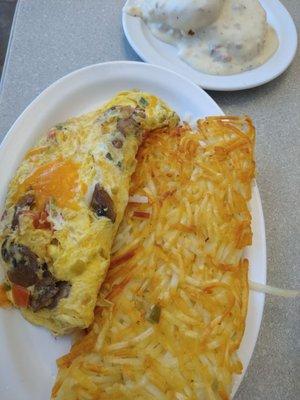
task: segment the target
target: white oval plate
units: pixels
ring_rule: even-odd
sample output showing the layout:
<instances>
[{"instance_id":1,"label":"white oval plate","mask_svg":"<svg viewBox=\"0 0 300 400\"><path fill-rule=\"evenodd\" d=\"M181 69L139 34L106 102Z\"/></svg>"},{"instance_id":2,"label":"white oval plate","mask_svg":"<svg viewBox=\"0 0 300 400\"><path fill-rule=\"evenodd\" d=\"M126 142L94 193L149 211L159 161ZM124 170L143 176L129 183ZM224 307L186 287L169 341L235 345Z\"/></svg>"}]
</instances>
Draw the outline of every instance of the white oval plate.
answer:
<instances>
[{"instance_id":1,"label":"white oval plate","mask_svg":"<svg viewBox=\"0 0 300 400\"><path fill-rule=\"evenodd\" d=\"M188 112L194 118L204 117L209 115L224 114L215 102L200 88L191 82L171 71L147 64L134 62L113 62L89 66L67 75L50 86L32 102L16 121L5 138L0 148L0 166L1 176L0 199L0 209L3 209L8 184L25 153L36 141L44 133L53 125L66 119L94 109L112 97L119 91L136 88L150 92L161 97L183 118ZM0 400L45 400L49 398L56 372L55 360L69 349L70 341L68 337L55 339L47 330L28 324L16 310L0 310ZM250 279L264 284L266 280L266 252L263 214L258 190L255 184L251 204L254 237L253 244L246 252L251 264ZM239 353L246 371L256 342L262 316L264 303L264 295L259 293L250 293L249 305L245 335ZM235 380L234 393L242 380L242 375Z\"/></svg>"},{"instance_id":2,"label":"white oval plate","mask_svg":"<svg viewBox=\"0 0 300 400\"><path fill-rule=\"evenodd\" d=\"M297 32L293 20L288 12L279 0L259 0L266 11L268 21L276 31L279 39L279 47L272 57L264 64L252 70L237 74L224 76L211 75L197 71L180 59L177 53L177 48L161 41L154 37L142 19L128 15L123 11L122 19L124 32L130 44L135 51L144 61L168 68L184 76L205 89L225 91L231 91L252 88L266 83L276 78L286 70L292 61L296 53L297 47ZM127 4L131 0L127 0Z\"/></svg>"}]
</instances>

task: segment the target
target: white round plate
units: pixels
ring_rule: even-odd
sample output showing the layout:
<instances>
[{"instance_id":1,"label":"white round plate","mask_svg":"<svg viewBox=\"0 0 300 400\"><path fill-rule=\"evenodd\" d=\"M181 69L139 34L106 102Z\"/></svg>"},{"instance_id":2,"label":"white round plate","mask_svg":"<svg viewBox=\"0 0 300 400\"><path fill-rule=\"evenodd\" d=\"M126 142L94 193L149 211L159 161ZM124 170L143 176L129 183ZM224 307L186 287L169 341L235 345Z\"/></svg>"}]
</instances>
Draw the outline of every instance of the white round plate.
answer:
<instances>
[{"instance_id":1,"label":"white round plate","mask_svg":"<svg viewBox=\"0 0 300 400\"><path fill-rule=\"evenodd\" d=\"M131 16L123 11L122 19L124 32L130 44L135 51L144 61L168 68L188 78L198 85L205 89L225 91L231 91L252 88L266 83L276 78L286 70L292 61L296 53L297 47L297 32L293 20L288 12L279 0L259 0L266 11L268 22L276 30L279 41L279 47L272 57L264 64L252 70L237 74L224 76L211 75L197 71L180 59L177 53L177 48L161 41L154 37L146 25L141 18ZM127 4L131 0L127 0Z\"/></svg>"},{"instance_id":2,"label":"white round plate","mask_svg":"<svg viewBox=\"0 0 300 400\"><path fill-rule=\"evenodd\" d=\"M223 114L221 109L205 92L192 82L167 69L143 63L131 62L112 62L90 66L74 72L55 82L34 100L16 121L5 138L0 148L0 167L1 175L0 198L0 209L2 210L5 199L7 186L24 154L36 141L44 133L55 124L69 118L97 108L120 91L136 88L153 93L166 101L182 118L188 113L195 119L210 115ZM17 310L0 310L0 400L48 400L56 372L55 360L69 349L70 341L68 337L55 339L49 332L42 328L34 326L25 321ZM253 245L247 250L246 255L250 261L250 279L263 284L266 282L266 254L264 222L259 192L255 184L251 204L253 223ZM245 334L239 353L246 371L257 339L263 312L264 294L251 292ZM242 379L241 375L235 380L234 392Z\"/></svg>"}]
</instances>

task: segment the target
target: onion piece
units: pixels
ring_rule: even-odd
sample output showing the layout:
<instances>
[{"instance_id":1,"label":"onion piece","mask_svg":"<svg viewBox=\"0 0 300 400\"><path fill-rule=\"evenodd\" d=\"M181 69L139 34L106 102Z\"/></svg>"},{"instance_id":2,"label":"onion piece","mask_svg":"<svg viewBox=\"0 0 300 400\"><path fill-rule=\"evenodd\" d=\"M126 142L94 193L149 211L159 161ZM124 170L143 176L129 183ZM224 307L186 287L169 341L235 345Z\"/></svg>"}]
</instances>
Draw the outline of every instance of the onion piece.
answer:
<instances>
[{"instance_id":1,"label":"onion piece","mask_svg":"<svg viewBox=\"0 0 300 400\"><path fill-rule=\"evenodd\" d=\"M129 203L135 203L144 204L148 204L149 200L147 196L137 195L138 194L134 195L133 195L129 197Z\"/></svg>"}]
</instances>

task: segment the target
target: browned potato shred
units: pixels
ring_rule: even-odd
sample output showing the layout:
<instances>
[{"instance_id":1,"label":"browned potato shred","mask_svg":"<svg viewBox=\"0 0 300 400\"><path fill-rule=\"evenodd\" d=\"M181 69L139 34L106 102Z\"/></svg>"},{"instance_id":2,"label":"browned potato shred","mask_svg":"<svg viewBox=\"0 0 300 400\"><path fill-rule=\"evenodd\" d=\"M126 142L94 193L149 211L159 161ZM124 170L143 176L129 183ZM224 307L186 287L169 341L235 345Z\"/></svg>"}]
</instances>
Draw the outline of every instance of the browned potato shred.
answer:
<instances>
[{"instance_id":1,"label":"browned potato shred","mask_svg":"<svg viewBox=\"0 0 300 400\"><path fill-rule=\"evenodd\" d=\"M229 400L234 374L242 373L242 365L237 354L244 331L248 299L248 261L243 258L243 249L252 242L251 219L247 204L251 197L251 186L255 171L253 156L255 131L249 117L210 117L198 122L196 133L187 125L171 130L157 131L148 136L138 153L138 165L131 184L131 195L147 197L149 202L130 203L114 244L111 266L100 293L93 326L87 335L73 346L69 354L58 360L59 374L51 396L56 400L147 399L177 400L192 399ZM134 212L149 213L149 219L135 218ZM154 321L149 318L155 307Z\"/></svg>"}]
</instances>

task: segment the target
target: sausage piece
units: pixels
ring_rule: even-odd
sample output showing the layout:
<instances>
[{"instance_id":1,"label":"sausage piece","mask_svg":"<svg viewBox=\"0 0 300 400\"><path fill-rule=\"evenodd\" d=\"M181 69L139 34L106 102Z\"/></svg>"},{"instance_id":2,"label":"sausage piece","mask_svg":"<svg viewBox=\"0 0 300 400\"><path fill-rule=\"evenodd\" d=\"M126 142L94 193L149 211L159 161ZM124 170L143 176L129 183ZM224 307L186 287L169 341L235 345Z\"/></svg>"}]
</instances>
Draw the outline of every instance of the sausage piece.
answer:
<instances>
[{"instance_id":1,"label":"sausage piece","mask_svg":"<svg viewBox=\"0 0 300 400\"><path fill-rule=\"evenodd\" d=\"M30 286L36 283L38 279L37 271L39 267L38 263L38 259L36 255L26 246L14 242L7 239L2 243L1 253L3 260L10 265L10 269L8 270L7 275L10 281L21 286L26 287Z\"/></svg>"},{"instance_id":2,"label":"sausage piece","mask_svg":"<svg viewBox=\"0 0 300 400\"><path fill-rule=\"evenodd\" d=\"M70 291L71 285L68 281L57 281L48 269L48 265L46 263L42 263L34 253L27 247L21 244L16 243L8 238L6 238L1 247L1 254L4 261L10 265L7 275L10 281L13 283L23 287L28 287L34 285L33 292L30 298L30 307L35 311L45 308L51 309L55 307L60 299L68 296Z\"/></svg>"},{"instance_id":3,"label":"sausage piece","mask_svg":"<svg viewBox=\"0 0 300 400\"><path fill-rule=\"evenodd\" d=\"M130 134L137 134L140 130L140 125L131 115L131 117L124 119L119 119L117 123L117 129L125 136L129 135Z\"/></svg>"},{"instance_id":4,"label":"sausage piece","mask_svg":"<svg viewBox=\"0 0 300 400\"><path fill-rule=\"evenodd\" d=\"M128 107L123 107L122 110L121 117L118 119L117 124L117 129L125 136L129 135L130 134L136 134L140 133L141 127L140 120L145 118L146 116L145 112L142 108L138 107L133 108L129 106L129 110Z\"/></svg>"},{"instance_id":5,"label":"sausage piece","mask_svg":"<svg viewBox=\"0 0 300 400\"><path fill-rule=\"evenodd\" d=\"M68 296L70 291L71 286L69 282L63 281L56 281L52 274L48 272L45 277L38 281L35 285L33 293L30 300L30 306L34 312L38 311L44 308L53 309L57 304L60 299Z\"/></svg>"},{"instance_id":6,"label":"sausage piece","mask_svg":"<svg viewBox=\"0 0 300 400\"><path fill-rule=\"evenodd\" d=\"M140 121L146 117L146 114L143 108L136 106L135 108L131 106L126 106L119 105L109 108L102 116L96 119L97 125L99 122L102 126L110 122L115 121L117 129L125 136L129 134L136 134L140 133L141 129Z\"/></svg>"},{"instance_id":7,"label":"sausage piece","mask_svg":"<svg viewBox=\"0 0 300 400\"><path fill-rule=\"evenodd\" d=\"M105 217L109 218L112 222L115 222L116 216L115 210L114 209L114 205L113 201L107 192L101 187L99 183L98 182L95 186L91 202L90 207L95 214L100 217Z\"/></svg>"}]
</instances>

